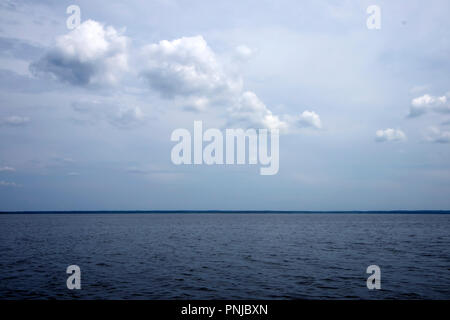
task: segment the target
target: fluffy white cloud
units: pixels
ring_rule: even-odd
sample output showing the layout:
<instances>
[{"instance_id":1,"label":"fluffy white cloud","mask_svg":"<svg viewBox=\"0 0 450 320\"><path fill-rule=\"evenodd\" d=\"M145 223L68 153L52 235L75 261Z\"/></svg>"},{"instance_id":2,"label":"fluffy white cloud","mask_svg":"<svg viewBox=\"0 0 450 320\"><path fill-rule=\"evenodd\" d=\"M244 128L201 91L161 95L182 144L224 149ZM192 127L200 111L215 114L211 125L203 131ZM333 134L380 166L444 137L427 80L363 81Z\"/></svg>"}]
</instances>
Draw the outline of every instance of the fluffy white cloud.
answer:
<instances>
[{"instance_id":1,"label":"fluffy white cloud","mask_svg":"<svg viewBox=\"0 0 450 320\"><path fill-rule=\"evenodd\" d=\"M215 55L202 36L185 37L171 41L163 40L156 44L150 44L143 48L143 55L145 60L145 64L141 74L149 83L151 87L158 91L165 97L171 98L175 96L186 96L190 95L199 96L206 96L218 98L222 95L227 95L233 92L239 92L242 87L242 82L240 79L231 77L226 73Z\"/></svg>"},{"instance_id":2,"label":"fluffy white cloud","mask_svg":"<svg viewBox=\"0 0 450 320\"><path fill-rule=\"evenodd\" d=\"M410 108L409 116L414 117L419 116L430 111L441 113L450 113L450 104L449 97L443 96L438 97L429 95L428 93L424 95L416 98L412 100Z\"/></svg>"},{"instance_id":3,"label":"fluffy white cloud","mask_svg":"<svg viewBox=\"0 0 450 320\"><path fill-rule=\"evenodd\" d=\"M0 119L0 125L15 126L20 126L28 123L29 121L30 123L30 119L29 117L15 116L11 116L7 117Z\"/></svg>"},{"instance_id":4,"label":"fluffy white cloud","mask_svg":"<svg viewBox=\"0 0 450 320\"><path fill-rule=\"evenodd\" d=\"M128 57L127 52L128 42L128 38L123 35L110 26L105 27L103 24L92 20L87 20L75 29L65 35L58 37L54 46L44 57L30 65L31 70L35 75L49 74L60 80L76 85L84 86L88 85L113 84L117 82L120 74L128 69Z\"/></svg>"},{"instance_id":5,"label":"fluffy white cloud","mask_svg":"<svg viewBox=\"0 0 450 320\"><path fill-rule=\"evenodd\" d=\"M170 41L166 40L144 46L140 51L135 70L148 84L152 89L160 93L161 97L182 103L186 109L198 112L207 110L213 107L220 107L229 124L278 129L285 131L292 127L302 127L321 128L320 118L315 112L305 111L298 116L276 115L252 92L244 90L242 78L228 60L227 64L217 56L201 35L193 37L184 37ZM55 46L41 59L30 66L31 71L36 75L49 74L58 79L76 85L84 86L116 83L123 72L130 71L128 67L128 39L112 27L107 27L95 21L88 20L67 34L57 38ZM119 109L116 113L108 111L108 121L117 126L128 126L142 121L144 117L139 107ZM242 45L235 48L235 53L241 60L253 55L253 50ZM83 107L74 106L74 110L83 113ZM102 117L98 112L91 112L91 116Z\"/></svg>"},{"instance_id":6,"label":"fluffy white cloud","mask_svg":"<svg viewBox=\"0 0 450 320\"><path fill-rule=\"evenodd\" d=\"M388 128L389 129L381 130L381 129L376 131L376 136L375 140L378 142L395 141L404 141L407 139L406 135L402 130L398 129L394 129Z\"/></svg>"},{"instance_id":7,"label":"fluffy white cloud","mask_svg":"<svg viewBox=\"0 0 450 320\"><path fill-rule=\"evenodd\" d=\"M297 116L285 116L285 118L289 124L290 124L296 127L303 128L311 127L313 128L320 129L322 128L322 124L319 115L313 111L304 111L303 113Z\"/></svg>"},{"instance_id":8,"label":"fluffy white cloud","mask_svg":"<svg viewBox=\"0 0 450 320\"><path fill-rule=\"evenodd\" d=\"M439 128L435 127L430 127L427 134L425 138L426 141L438 143L450 143L450 131L441 131Z\"/></svg>"},{"instance_id":9,"label":"fluffy white cloud","mask_svg":"<svg viewBox=\"0 0 450 320\"><path fill-rule=\"evenodd\" d=\"M141 76L148 81L151 87L166 98L182 97L190 110L202 111L213 106L227 106L228 124L237 124L247 126L286 130L291 126L321 128L320 117L315 112L306 111L296 117L285 115L276 115L260 100L256 94L250 91L244 91L242 78L233 73L221 62L202 36L185 37L171 41L165 40L146 46L143 50L144 66L141 72ZM245 56L252 55L252 50L244 46L240 46L236 48L238 54Z\"/></svg>"},{"instance_id":10,"label":"fluffy white cloud","mask_svg":"<svg viewBox=\"0 0 450 320\"><path fill-rule=\"evenodd\" d=\"M283 130L287 129L288 124L280 120L278 116L274 115L258 97L253 92L247 91L243 92L239 100L234 106L229 108L229 110L231 117L230 121L233 123L238 123L249 126Z\"/></svg>"}]
</instances>

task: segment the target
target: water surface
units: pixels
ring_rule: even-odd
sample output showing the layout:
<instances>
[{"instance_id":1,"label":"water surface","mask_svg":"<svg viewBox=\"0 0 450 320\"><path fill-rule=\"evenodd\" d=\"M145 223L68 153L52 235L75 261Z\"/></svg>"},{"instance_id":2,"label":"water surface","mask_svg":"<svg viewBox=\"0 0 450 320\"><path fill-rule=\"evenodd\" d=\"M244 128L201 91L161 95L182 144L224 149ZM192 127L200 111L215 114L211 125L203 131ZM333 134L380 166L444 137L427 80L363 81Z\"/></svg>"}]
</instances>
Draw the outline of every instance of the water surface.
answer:
<instances>
[{"instance_id":1,"label":"water surface","mask_svg":"<svg viewBox=\"0 0 450 320\"><path fill-rule=\"evenodd\" d=\"M426 214L9 214L0 216L0 299L24 298L28 299L71 298L96 299L186 299L349 299L353 298L376 299L384 298L393 299L450 299L450 215ZM66 267L73 264L80 266L82 289L71 291L66 288ZM366 286L366 267L373 264L380 266L382 289L369 291Z\"/></svg>"}]
</instances>

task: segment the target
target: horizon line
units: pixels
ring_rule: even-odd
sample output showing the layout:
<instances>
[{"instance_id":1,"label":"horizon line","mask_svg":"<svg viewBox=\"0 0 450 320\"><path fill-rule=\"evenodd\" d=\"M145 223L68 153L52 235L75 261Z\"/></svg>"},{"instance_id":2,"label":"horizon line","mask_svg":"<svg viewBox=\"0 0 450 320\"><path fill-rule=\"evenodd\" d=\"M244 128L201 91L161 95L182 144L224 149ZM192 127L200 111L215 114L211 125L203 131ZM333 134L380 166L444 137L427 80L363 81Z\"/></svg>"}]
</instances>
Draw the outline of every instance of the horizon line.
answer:
<instances>
[{"instance_id":1,"label":"horizon line","mask_svg":"<svg viewBox=\"0 0 450 320\"><path fill-rule=\"evenodd\" d=\"M243 214L247 213L268 214L324 214L328 213L339 214L450 214L450 210L17 210L15 211L0 211L0 214L118 214L122 213L135 214L169 214L173 213L178 214L184 213L185 214L218 214L223 213L234 214L238 213Z\"/></svg>"}]
</instances>

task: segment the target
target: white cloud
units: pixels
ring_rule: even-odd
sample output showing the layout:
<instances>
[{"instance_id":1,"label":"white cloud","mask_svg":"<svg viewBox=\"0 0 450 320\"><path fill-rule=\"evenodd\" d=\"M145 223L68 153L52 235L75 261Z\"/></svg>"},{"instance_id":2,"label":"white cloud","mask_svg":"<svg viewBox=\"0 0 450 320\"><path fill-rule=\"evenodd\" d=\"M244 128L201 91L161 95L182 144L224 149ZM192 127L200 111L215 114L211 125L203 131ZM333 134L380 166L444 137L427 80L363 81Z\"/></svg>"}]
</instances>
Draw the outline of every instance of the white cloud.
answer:
<instances>
[{"instance_id":1,"label":"white cloud","mask_svg":"<svg viewBox=\"0 0 450 320\"><path fill-rule=\"evenodd\" d=\"M242 81L238 78L234 78L227 74L215 55L202 36L197 36L193 37L185 37L171 41L163 40L156 44L151 44L144 47L142 51L145 60L145 64L140 74L147 80L151 87L158 91L162 96L170 98L177 96L206 96L218 98L222 95L228 95L234 92L239 92L242 87Z\"/></svg>"},{"instance_id":2,"label":"white cloud","mask_svg":"<svg viewBox=\"0 0 450 320\"><path fill-rule=\"evenodd\" d=\"M238 102L232 107L229 110L231 117L230 121L237 124L237 123L250 126L284 130L288 128L288 123L280 120L278 116L274 115L258 97L252 92L248 91L243 93Z\"/></svg>"},{"instance_id":3,"label":"white cloud","mask_svg":"<svg viewBox=\"0 0 450 320\"><path fill-rule=\"evenodd\" d=\"M409 115L411 117L415 117L431 111L441 113L450 113L450 102L448 97L444 95L439 97L430 95L426 94L424 95L413 99L411 103Z\"/></svg>"},{"instance_id":4,"label":"white cloud","mask_svg":"<svg viewBox=\"0 0 450 320\"><path fill-rule=\"evenodd\" d=\"M389 128L384 130L381 129L376 131L376 136L375 140L378 142L397 141L404 141L407 139L406 135L402 130L398 129L393 129Z\"/></svg>"},{"instance_id":5,"label":"white cloud","mask_svg":"<svg viewBox=\"0 0 450 320\"><path fill-rule=\"evenodd\" d=\"M15 116L10 116L8 117L7 117L0 119L0 125L15 126L19 126L24 125L30 122L30 118L29 117Z\"/></svg>"},{"instance_id":6,"label":"white cloud","mask_svg":"<svg viewBox=\"0 0 450 320\"><path fill-rule=\"evenodd\" d=\"M202 36L185 37L171 41L165 40L144 47L142 54L145 62L140 75L146 79L151 87L166 98L182 97L190 110L203 111L214 106L226 106L228 120L228 124L234 124L275 129L286 130L291 126L321 128L320 117L315 112L306 111L297 117L285 115L276 115L262 102L254 92L243 90L243 80L228 69L219 59ZM253 51L243 45L235 49L242 55L251 55Z\"/></svg>"},{"instance_id":7,"label":"white cloud","mask_svg":"<svg viewBox=\"0 0 450 320\"><path fill-rule=\"evenodd\" d=\"M450 131L441 131L439 128L435 127L430 127L427 134L425 138L426 141L438 143L450 143Z\"/></svg>"},{"instance_id":8,"label":"white cloud","mask_svg":"<svg viewBox=\"0 0 450 320\"><path fill-rule=\"evenodd\" d=\"M121 73L128 69L128 56L127 52L128 42L128 38L123 35L110 26L105 27L103 24L92 20L87 20L74 30L65 35L58 37L54 46L44 57L30 66L31 71L36 75L49 74L60 80L76 85L84 86L88 85L111 84L117 83Z\"/></svg>"},{"instance_id":9,"label":"white cloud","mask_svg":"<svg viewBox=\"0 0 450 320\"><path fill-rule=\"evenodd\" d=\"M7 166L2 166L4 167L0 167L0 172L14 172L16 171L15 168L14 168Z\"/></svg>"},{"instance_id":10,"label":"white cloud","mask_svg":"<svg viewBox=\"0 0 450 320\"><path fill-rule=\"evenodd\" d=\"M216 107L228 121L232 125L239 123L241 125L278 129L286 131L291 127L302 127L321 128L320 117L314 111L305 111L297 116L274 114L254 92L244 90L243 82L233 61L226 62L214 53L202 36L184 37L170 41L166 40L144 46L140 51L139 59L132 64L137 68L136 72L156 91L164 98L173 100L175 105L180 104L187 110L203 112ZM57 38L55 46L41 59L29 67L35 75L50 74L59 80L82 86L109 84L117 83L120 75L130 70L128 66L128 39L112 27L104 25L92 20L87 20L71 32ZM80 113L90 113L96 120L105 119L114 125L126 127L139 123L145 118L139 107L122 107L116 112L109 110L106 117L95 111L74 107ZM242 45L235 48L235 54L246 59L253 54L253 50ZM93 122L89 119L83 122Z\"/></svg>"},{"instance_id":11,"label":"white cloud","mask_svg":"<svg viewBox=\"0 0 450 320\"><path fill-rule=\"evenodd\" d=\"M322 124L319 115L313 111L304 111L303 113L297 116L287 116L286 118L291 125L302 128L310 127L318 129L322 129Z\"/></svg>"}]
</instances>

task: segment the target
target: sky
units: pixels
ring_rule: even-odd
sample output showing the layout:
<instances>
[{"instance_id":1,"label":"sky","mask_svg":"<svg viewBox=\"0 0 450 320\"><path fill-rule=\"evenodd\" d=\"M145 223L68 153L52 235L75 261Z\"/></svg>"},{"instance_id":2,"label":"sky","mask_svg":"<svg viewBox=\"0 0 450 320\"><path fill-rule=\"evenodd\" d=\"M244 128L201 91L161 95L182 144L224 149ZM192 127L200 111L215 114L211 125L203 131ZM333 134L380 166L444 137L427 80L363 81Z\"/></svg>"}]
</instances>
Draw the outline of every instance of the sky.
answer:
<instances>
[{"instance_id":1,"label":"sky","mask_svg":"<svg viewBox=\"0 0 450 320\"><path fill-rule=\"evenodd\" d=\"M168 0L146 1L55 1L7 0L0 3L0 211L41 210L444 210L450 209L450 5L447 0L415 1L317 1L182 1ZM259 165L176 165L171 161L171 133L180 127L192 131L195 120L202 121L204 128L263 128L280 130L279 171L274 175L259 175ZM367 8L373 4L380 9L380 29L369 29ZM66 12L71 4L80 7L80 25Z\"/></svg>"}]
</instances>

